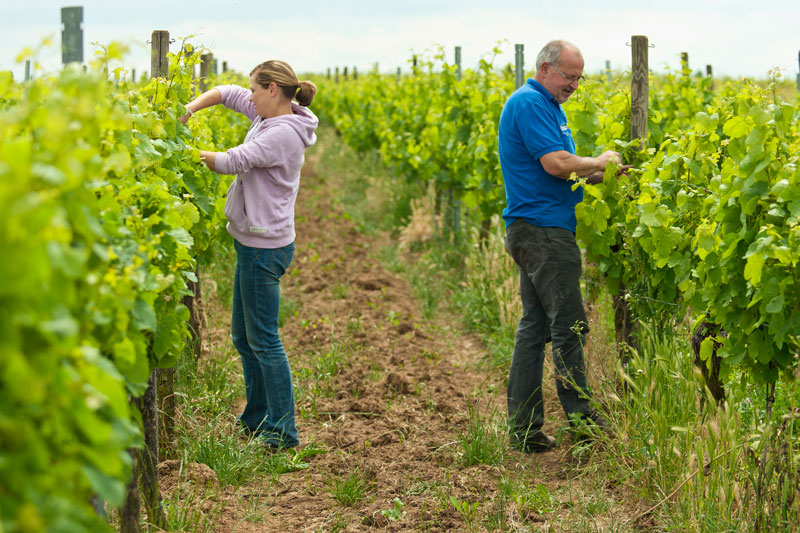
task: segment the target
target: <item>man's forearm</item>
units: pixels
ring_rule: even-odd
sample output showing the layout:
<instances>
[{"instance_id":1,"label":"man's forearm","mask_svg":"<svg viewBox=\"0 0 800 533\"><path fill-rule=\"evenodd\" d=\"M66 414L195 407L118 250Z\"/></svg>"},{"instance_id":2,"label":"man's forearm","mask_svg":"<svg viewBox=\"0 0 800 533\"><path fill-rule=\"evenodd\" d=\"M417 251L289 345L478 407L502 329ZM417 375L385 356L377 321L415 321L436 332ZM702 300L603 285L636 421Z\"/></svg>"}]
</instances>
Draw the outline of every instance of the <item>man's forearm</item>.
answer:
<instances>
[{"instance_id":1,"label":"man's forearm","mask_svg":"<svg viewBox=\"0 0 800 533\"><path fill-rule=\"evenodd\" d=\"M565 150L559 150L541 156L540 161L545 171L552 175L563 179L567 179L574 173L582 177L598 172L602 172L610 161L615 160L619 164L620 158L616 152L610 151L605 152L597 157L585 157L577 156Z\"/></svg>"}]
</instances>

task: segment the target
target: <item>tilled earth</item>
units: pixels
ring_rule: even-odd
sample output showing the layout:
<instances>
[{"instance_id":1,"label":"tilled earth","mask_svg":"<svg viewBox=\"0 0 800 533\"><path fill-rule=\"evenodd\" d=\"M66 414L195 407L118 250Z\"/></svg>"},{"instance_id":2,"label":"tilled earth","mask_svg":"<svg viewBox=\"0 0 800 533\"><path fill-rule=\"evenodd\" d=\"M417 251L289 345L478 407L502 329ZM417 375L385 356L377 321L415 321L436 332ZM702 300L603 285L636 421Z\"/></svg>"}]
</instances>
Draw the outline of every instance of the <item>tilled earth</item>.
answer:
<instances>
[{"instance_id":1,"label":"tilled earth","mask_svg":"<svg viewBox=\"0 0 800 533\"><path fill-rule=\"evenodd\" d=\"M381 248L393 244L387 235L361 233L337 200L337 176L323 172L319 165L324 141L307 154L297 206L297 247L293 265L282 281L282 303L289 316L280 330L297 386L297 418L302 447L309 444L327 451L307 458L309 468L273 478L256 479L242 487L222 489L217 531L363 531L377 529L388 531L449 531L484 530L488 513L503 514L507 529L521 531L547 529L570 530L563 520L569 508L552 499L540 508L498 496L502 482L517 478L533 486L543 483L548 494L574 493L577 501L584 495L576 487L574 465L565 442L556 451L530 456L508 451L501 464L464 466L461 438L468 428L470 410L480 414L488 430L502 434L505 414L505 381L503 375L480 364L488 351L479 338L459 328L457 317L447 315L445 302L437 319L426 320L407 280L385 268L378 257ZM331 485L355 472L364 483L365 496L351 505L341 504L331 493ZM549 421L563 419L550 378L546 378L546 408ZM603 488L609 507L604 514L621 512L613 488ZM210 303L210 312L228 313L225 302ZM229 342L225 332L216 332L211 342ZM175 484L165 466L164 490ZM256 508L263 510L256 519L245 518ZM545 429L555 430L551 421Z\"/></svg>"}]
</instances>

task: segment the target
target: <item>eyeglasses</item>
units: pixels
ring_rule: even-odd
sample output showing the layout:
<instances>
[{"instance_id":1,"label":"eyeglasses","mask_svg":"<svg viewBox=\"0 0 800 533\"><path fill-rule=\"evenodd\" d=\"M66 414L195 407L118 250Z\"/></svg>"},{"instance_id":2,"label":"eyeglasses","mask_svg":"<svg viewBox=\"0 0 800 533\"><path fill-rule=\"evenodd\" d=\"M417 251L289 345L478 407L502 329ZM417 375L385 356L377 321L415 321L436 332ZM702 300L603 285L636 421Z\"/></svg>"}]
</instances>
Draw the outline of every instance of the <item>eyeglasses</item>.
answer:
<instances>
[{"instance_id":1,"label":"eyeglasses","mask_svg":"<svg viewBox=\"0 0 800 533\"><path fill-rule=\"evenodd\" d=\"M587 79L582 75L577 77L573 76L568 76L559 70L554 64L550 66L561 76L567 81L571 84L574 83L581 83Z\"/></svg>"}]
</instances>

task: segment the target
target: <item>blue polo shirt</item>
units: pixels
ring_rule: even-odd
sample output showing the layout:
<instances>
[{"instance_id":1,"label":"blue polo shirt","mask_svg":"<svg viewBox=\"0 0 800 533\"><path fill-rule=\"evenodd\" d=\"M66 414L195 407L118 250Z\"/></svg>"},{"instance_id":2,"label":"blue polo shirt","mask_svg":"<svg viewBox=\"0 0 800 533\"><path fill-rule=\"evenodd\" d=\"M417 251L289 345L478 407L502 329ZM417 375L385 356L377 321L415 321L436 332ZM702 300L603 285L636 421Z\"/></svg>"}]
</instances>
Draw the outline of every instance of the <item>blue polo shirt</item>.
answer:
<instances>
[{"instance_id":1,"label":"blue polo shirt","mask_svg":"<svg viewBox=\"0 0 800 533\"><path fill-rule=\"evenodd\" d=\"M576 232L575 205L583 200L583 187L572 190L574 182L550 175L544 169L539 158L548 153L563 149L575 155L575 145L564 113L560 105L538 81L530 79L511 95L504 106L499 123L499 155L505 186L507 206L502 213L507 226L519 218L539 227L557 227Z\"/></svg>"}]
</instances>

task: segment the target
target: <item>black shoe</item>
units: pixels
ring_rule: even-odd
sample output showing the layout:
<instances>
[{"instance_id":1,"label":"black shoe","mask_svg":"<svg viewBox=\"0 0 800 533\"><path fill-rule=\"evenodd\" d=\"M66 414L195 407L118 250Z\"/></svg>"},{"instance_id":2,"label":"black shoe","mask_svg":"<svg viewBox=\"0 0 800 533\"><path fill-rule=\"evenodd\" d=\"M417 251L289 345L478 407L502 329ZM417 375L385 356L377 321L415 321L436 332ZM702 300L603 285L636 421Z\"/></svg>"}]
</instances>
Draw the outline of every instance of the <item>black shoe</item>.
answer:
<instances>
[{"instance_id":1,"label":"black shoe","mask_svg":"<svg viewBox=\"0 0 800 533\"><path fill-rule=\"evenodd\" d=\"M557 444L556 439L540 431L536 433L529 435L521 442L512 442L512 447L519 449L527 453L542 453L554 449Z\"/></svg>"}]
</instances>

